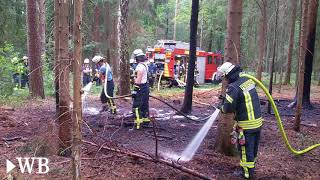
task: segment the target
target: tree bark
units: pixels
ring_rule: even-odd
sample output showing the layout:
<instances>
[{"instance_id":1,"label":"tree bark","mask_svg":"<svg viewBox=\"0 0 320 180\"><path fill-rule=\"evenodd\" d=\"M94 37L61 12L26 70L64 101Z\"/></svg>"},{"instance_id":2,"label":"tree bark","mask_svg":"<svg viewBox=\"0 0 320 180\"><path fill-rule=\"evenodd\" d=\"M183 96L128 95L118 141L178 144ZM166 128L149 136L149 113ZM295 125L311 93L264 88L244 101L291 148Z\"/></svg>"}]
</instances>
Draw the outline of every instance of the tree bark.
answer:
<instances>
[{"instance_id":1,"label":"tree bark","mask_svg":"<svg viewBox=\"0 0 320 180\"><path fill-rule=\"evenodd\" d=\"M96 54L100 52L100 51L98 47L98 45L100 41L100 23L99 18L100 20L100 13L99 4L98 2L95 6L94 11L94 15L93 30L92 30L94 42L95 42L94 53L94 55L98 55Z\"/></svg>"},{"instance_id":2,"label":"tree bark","mask_svg":"<svg viewBox=\"0 0 320 180\"><path fill-rule=\"evenodd\" d=\"M210 29L209 38L208 49L207 50L208 52L212 52L213 37L213 29Z\"/></svg>"},{"instance_id":3,"label":"tree bark","mask_svg":"<svg viewBox=\"0 0 320 180\"><path fill-rule=\"evenodd\" d=\"M290 84L291 69L292 59L292 55L294 43L295 28L296 18L297 5L297 1L292 1L292 9L293 7L292 14L291 23L290 32L289 45L287 59L287 65L285 77L284 84Z\"/></svg>"},{"instance_id":4,"label":"tree bark","mask_svg":"<svg viewBox=\"0 0 320 180\"><path fill-rule=\"evenodd\" d=\"M46 19L46 13L45 0L37 0L39 9L39 33L41 45L41 54L42 56L45 52L46 39L45 35L45 31L46 25L45 27Z\"/></svg>"},{"instance_id":5,"label":"tree bark","mask_svg":"<svg viewBox=\"0 0 320 180\"><path fill-rule=\"evenodd\" d=\"M299 27L299 34L298 47L299 45L300 46L301 40L301 31L300 31L302 26L302 22L303 10L303 0L300 0L300 13L299 18L300 16ZM296 74L295 87L298 88L299 72L299 63L300 49L302 49L299 46L298 50L298 55L297 53L298 58L297 59L297 63ZM296 103L296 98L295 100L295 105Z\"/></svg>"},{"instance_id":6,"label":"tree bark","mask_svg":"<svg viewBox=\"0 0 320 180\"><path fill-rule=\"evenodd\" d=\"M111 44L110 39L111 39L110 37L112 29L112 23L111 12L110 14L111 10L110 3L111 2L105 1L104 5L105 13L105 35L106 55L108 63L111 64L110 59L110 51L111 47L110 46Z\"/></svg>"},{"instance_id":7,"label":"tree bark","mask_svg":"<svg viewBox=\"0 0 320 180\"><path fill-rule=\"evenodd\" d=\"M128 60L129 58L128 48L129 50L128 42L128 30L127 23L129 7L129 0L120 0L119 5L119 11L120 13L118 21L118 31L119 51L119 58L120 56L119 65L120 69L119 90L119 94L121 95L125 95L130 93L130 65Z\"/></svg>"},{"instance_id":8,"label":"tree bark","mask_svg":"<svg viewBox=\"0 0 320 180\"><path fill-rule=\"evenodd\" d=\"M262 0L261 3L262 1L260 8L261 6L261 14L259 28L259 40L258 38L259 44L259 60L257 68L257 79L261 81L262 78L263 64L265 56L265 51L266 47L265 42L266 42L267 24L267 0Z\"/></svg>"},{"instance_id":9,"label":"tree bark","mask_svg":"<svg viewBox=\"0 0 320 180\"><path fill-rule=\"evenodd\" d=\"M228 6L227 23L227 36L225 42L225 58L224 56L225 61L230 62L236 64L240 63L240 40L242 20L242 0L229 0ZM233 117L235 116L232 114L221 114L220 120L218 126L217 132L218 136L216 139L215 144L217 151L227 155L234 155L236 151L234 147L230 142L230 134L232 130L234 122ZM225 94L226 82L224 82L223 85L223 94Z\"/></svg>"},{"instance_id":10,"label":"tree bark","mask_svg":"<svg viewBox=\"0 0 320 180\"><path fill-rule=\"evenodd\" d=\"M59 56L59 52L60 46L59 48L60 43L59 36L59 16L60 12L59 3L58 1L54 1L54 80L55 92L55 96L56 114L58 118L59 110L59 83L60 67Z\"/></svg>"},{"instance_id":11,"label":"tree bark","mask_svg":"<svg viewBox=\"0 0 320 180\"><path fill-rule=\"evenodd\" d=\"M308 13L309 14L308 19L307 33L306 38L307 38L307 42L306 46L307 48L305 52L305 66L304 77L303 96L302 100L303 102L303 106L308 109L313 109L313 107L310 101L310 97L311 79L313 68L314 53L315 47L316 34L317 18L317 13L319 4L319 0L309 0L309 4Z\"/></svg>"},{"instance_id":12,"label":"tree bark","mask_svg":"<svg viewBox=\"0 0 320 180\"><path fill-rule=\"evenodd\" d=\"M69 10L69 0L63 0L65 1L60 1L59 6L59 18L58 16L59 22L59 53L58 57L60 65L59 70L59 111L59 116L58 120L59 128L59 136L60 140L59 149L59 155L71 156L71 152L69 148L71 145L71 121L70 108L69 110L70 104L70 100L71 100L69 92L70 91L69 84L69 71L70 61L68 44L69 36L69 26L68 22Z\"/></svg>"},{"instance_id":13,"label":"tree bark","mask_svg":"<svg viewBox=\"0 0 320 180\"><path fill-rule=\"evenodd\" d=\"M81 144L82 138L81 134L82 114L82 104L80 90L81 92L81 77L82 43L81 29L82 23L82 0L76 0L74 3L74 29L73 27L74 33L74 67L74 77L73 86L74 88L73 93L74 97L73 108L73 118L72 116L73 124L73 135L72 148L73 146L72 155L72 159L73 179L76 180L82 180L81 171Z\"/></svg>"},{"instance_id":14,"label":"tree bark","mask_svg":"<svg viewBox=\"0 0 320 180\"><path fill-rule=\"evenodd\" d=\"M178 6L179 0L176 0L175 3L175 9L174 20L173 35L173 40L176 40L176 32L177 20Z\"/></svg>"},{"instance_id":15,"label":"tree bark","mask_svg":"<svg viewBox=\"0 0 320 180\"><path fill-rule=\"evenodd\" d=\"M168 34L169 36L169 7L168 6L169 0L166 0L166 25L165 38L167 39L169 38Z\"/></svg>"},{"instance_id":16,"label":"tree bark","mask_svg":"<svg viewBox=\"0 0 320 180\"><path fill-rule=\"evenodd\" d=\"M278 27L278 23L279 9L279 0L277 0L276 5L276 17L274 29L274 33L273 48L273 55L271 61L270 60L269 71L270 76L269 83L269 92L272 96L273 86L273 80L274 68L274 64L276 57L277 38L278 30L277 32ZM269 101L268 104L268 113L271 114L271 105Z\"/></svg>"},{"instance_id":17,"label":"tree bark","mask_svg":"<svg viewBox=\"0 0 320 180\"><path fill-rule=\"evenodd\" d=\"M117 15L113 15L111 20L112 22L112 28L111 32L112 36L110 38L110 47L111 45L110 52L110 65L113 71L113 78L115 82L116 86L118 84L119 76L119 51L118 32L118 28L117 30L119 15L119 3L114 3L116 4L111 7L113 9L118 9L117 13L114 13Z\"/></svg>"},{"instance_id":18,"label":"tree bark","mask_svg":"<svg viewBox=\"0 0 320 180\"><path fill-rule=\"evenodd\" d=\"M182 112L187 114L191 112L192 110L192 100L193 92L194 78L195 62L197 57L196 57L197 37L198 15L199 11L199 0L192 0L192 6L190 24L190 58L188 64L187 80L185 89L185 93L184 100L181 110Z\"/></svg>"},{"instance_id":19,"label":"tree bark","mask_svg":"<svg viewBox=\"0 0 320 180\"><path fill-rule=\"evenodd\" d=\"M28 38L28 54L30 66L30 73L29 77L30 83L30 88L31 96L34 97L41 97L43 100L45 97L43 83L42 68L41 61L40 46L40 42L38 30L37 13L36 4L36 0L27 0L27 16Z\"/></svg>"},{"instance_id":20,"label":"tree bark","mask_svg":"<svg viewBox=\"0 0 320 180\"><path fill-rule=\"evenodd\" d=\"M299 131L300 131L301 114L302 108L302 101L303 93L304 79L305 59L306 44L306 40L308 21L308 8L309 0L303 0L303 10L302 21L300 42L299 67L299 78L298 82L297 101L296 111L295 115L295 119L294 130Z\"/></svg>"}]
</instances>

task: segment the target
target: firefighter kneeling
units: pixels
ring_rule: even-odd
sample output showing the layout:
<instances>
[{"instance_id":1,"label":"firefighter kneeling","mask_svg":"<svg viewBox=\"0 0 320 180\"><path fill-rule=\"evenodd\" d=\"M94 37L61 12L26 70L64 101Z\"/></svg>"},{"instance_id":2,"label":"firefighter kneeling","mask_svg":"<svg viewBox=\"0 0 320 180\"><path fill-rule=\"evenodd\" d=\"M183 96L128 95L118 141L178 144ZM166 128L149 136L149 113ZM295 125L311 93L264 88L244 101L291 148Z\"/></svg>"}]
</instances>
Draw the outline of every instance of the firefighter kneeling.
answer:
<instances>
[{"instance_id":1,"label":"firefighter kneeling","mask_svg":"<svg viewBox=\"0 0 320 180\"><path fill-rule=\"evenodd\" d=\"M223 104L220 108L223 113L235 113L235 118L236 122L234 128L234 130L231 134L231 140L233 144L238 144L238 148L240 152L240 165L242 168L242 175L246 178L253 178L255 163L257 157L258 147L262 122L260 103L259 97L256 90L255 83L251 80L245 77L242 77L241 74L242 70L238 65L234 65L229 62L225 62L221 67L219 67L213 78L213 82L217 83L221 82L223 77L227 80L228 84Z\"/></svg>"},{"instance_id":2,"label":"firefighter kneeling","mask_svg":"<svg viewBox=\"0 0 320 180\"><path fill-rule=\"evenodd\" d=\"M136 61L138 64L136 67L136 76L134 80L134 84L132 93L133 103L133 113L135 116L135 120L136 128L139 129L141 123L145 122L149 123L150 121L148 117L149 117L149 95L148 72L148 67L147 62L146 64L147 59L145 55L141 49L138 49L133 52Z\"/></svg>"}]
</instances>

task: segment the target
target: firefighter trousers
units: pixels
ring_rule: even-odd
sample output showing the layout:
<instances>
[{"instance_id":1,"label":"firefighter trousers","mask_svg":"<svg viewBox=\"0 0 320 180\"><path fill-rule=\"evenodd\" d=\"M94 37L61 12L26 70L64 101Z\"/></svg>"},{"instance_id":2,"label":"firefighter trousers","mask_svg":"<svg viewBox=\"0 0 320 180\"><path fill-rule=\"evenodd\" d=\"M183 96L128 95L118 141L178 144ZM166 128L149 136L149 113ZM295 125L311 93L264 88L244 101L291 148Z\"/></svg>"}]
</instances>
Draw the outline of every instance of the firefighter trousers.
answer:
<instances>
[{"instance_id":1,"label":"firefighter trousers","mask_svg":"<svg viewBox=\"0 0 320 180\"><path fill-rule=\"evenodd\" d=\"M261 128L259 128L257 129L246 130L244 131L245 141L245 145L241 146L239 144L240 158L240 165L242 169L244 177L247 178L253 178L254 171L255 167L255 163L257 156L260 137Z\"/></svg>"},{"instance_id":2,"label":"firefighter trousers","mask_svg":"<svg viewBox=\"0 0 320 180\"><path fill-rule=\"evenodd\" d=\"M133 99L133 104L132 109L133 107L133 113L135 116L135 122L137 125L137 129L139 129L140 125L143 121L149 117L149 87L148 83L143 84L139 85L140 89L137 93Z\"/></svg>"},{"instance_id":3,"label":"firefighter trousers","mask_svg":"<svg viewBox=\"0 0 320 180\"><path fill-rule=\"evenodd\" d=\"M110 113L115 114L116 114L116 106L113 99L109 98L108 99L104 92L104 88L103 86L102 91L100 97L100 99L103 105L104 106L108 105L110 108ZM111 81L107 81L107 92L108 96L113 97L114 87L114 83L112 79Z\"/></svg>"}]
</instances>

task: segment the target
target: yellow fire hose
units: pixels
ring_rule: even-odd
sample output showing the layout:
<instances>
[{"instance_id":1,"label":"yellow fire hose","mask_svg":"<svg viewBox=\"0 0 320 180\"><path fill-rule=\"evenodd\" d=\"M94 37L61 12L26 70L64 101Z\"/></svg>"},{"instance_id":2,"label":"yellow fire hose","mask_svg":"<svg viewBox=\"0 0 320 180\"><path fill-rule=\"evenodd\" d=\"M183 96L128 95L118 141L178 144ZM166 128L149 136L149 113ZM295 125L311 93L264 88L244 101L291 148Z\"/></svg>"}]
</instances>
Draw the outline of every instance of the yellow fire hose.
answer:
<instances>
[{"instance_id":1,"label":"yellow fire hose","mask_svg":"<svg viewBox=\"0 0 320 180\"><path fill-rule=\"evenodd\" d=\"M257 79L254 77L250 75L246 74L241 74L242 77L246 77L254 81L264 92L267 96L269 101L270 102L276 118L279 129L283 139L284 140L287 147L293 154L298 155L304 154L320 146L320 144L315 144L306 148L307 149L299 150L295 150L291 145L284 130L283 124L279 114L278 110L272 97L265 86Z\"/></svg>"}]
</instances>

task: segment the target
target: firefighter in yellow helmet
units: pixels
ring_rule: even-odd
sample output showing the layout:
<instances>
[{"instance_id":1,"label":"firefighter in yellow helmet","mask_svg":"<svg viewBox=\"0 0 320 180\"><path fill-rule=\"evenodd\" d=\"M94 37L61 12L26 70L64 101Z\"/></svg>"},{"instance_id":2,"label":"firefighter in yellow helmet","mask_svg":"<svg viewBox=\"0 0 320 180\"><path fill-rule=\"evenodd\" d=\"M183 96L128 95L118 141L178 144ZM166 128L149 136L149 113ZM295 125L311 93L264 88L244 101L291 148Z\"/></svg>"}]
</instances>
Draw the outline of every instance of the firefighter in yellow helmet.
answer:
<instances>
[{"instance_id":1,"label":"firefighter in yellow helmet","mask_svg":"<svg viewBox=\"0 0 320 180\"><path fill-rule=\"evenodd\" d=\"M229 62L224 62L217 70L213 77L213 82L219 83L224 78L227 80L228 84L226 92L226 95L220 108L223 113L235 113L235 122L234 130L231 134L231 142L237 145L240 152L240 165L242 169L240 174L245 178L253 178L254 170L255 166L255 162L257 158L258 148L260 137L260 133L262 125L262 120L259 96L258 95L255 84L252 80L241 76L242 71L240 67Z\"/></svg>"}]
</instances>

